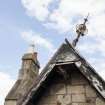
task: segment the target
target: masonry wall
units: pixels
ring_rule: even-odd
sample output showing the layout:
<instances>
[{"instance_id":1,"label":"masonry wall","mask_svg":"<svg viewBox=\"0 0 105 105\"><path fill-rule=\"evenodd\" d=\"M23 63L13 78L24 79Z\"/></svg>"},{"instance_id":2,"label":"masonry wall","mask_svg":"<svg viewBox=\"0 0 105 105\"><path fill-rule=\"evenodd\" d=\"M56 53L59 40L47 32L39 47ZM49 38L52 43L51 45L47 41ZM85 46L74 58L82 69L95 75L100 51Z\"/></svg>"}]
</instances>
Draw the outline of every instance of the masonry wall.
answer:
<instances>
[{"instance_id":1,"label":"masonry wall","mask_svg":"<svg viewBox=\"0 0 105 105\"><path fill-rule=\"evenodd\" d=\"M53 78L51 79L55 79L53 83L52 81L52 84L47 88L45 92L39 100L40 101L36 104L39 105L105 105L105 102L101 96L100 98L100 96L97 92L89 83L86 79L80 72L76 71L72 71L71 76L70 74L70 78L67 83L65 81L58 78Z\"/></svg>"},{"instance_id":2,"label":"masonry wall","mask_svg":"<svg viewBox=\"0 0 105 105\"><path fill-rule=\"evenodd\" d=\"M4 105L16 105L16 102L18 101L14 100L9 100L5 102Z\"/></svg>"}]
</instances>

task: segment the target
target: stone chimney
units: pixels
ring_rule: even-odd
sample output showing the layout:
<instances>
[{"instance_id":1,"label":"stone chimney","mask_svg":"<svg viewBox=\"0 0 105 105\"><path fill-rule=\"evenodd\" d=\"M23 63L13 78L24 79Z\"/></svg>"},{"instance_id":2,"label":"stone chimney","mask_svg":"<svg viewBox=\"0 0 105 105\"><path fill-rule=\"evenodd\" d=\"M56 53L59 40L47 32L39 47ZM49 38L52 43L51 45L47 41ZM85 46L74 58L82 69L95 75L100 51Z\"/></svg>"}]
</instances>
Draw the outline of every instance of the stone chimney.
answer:
<instances>
[{"instance_id":1,"label":"stone chimney","mask_svg":"<svg viewBox=\"0 0 105 105\"><path fill-rule=\"evenodd\" d=\"M21 69L20 69L18 78L16 82L13 87L8 94L5 99L5 105L17 105L17 103L24 95L30 88L33 84L33 83L38 75L39 74L39 70L40 66L37 58L37 52L34 52L34 45L31 45L27 53L24 54L22 58L22 62Z\"/></svg>"},{"instance_id":2,"label":"stone chimney","mask_svg":"<svg viewBox=\"0 0 105 105\"><path fill-rule=\"evenodd\" d=\"M22 60L22 65L20 70L18 79L24 79L22 80L27 79L28 79L32 78L37 77L39 73L39 69L40 67L39 63L37 59L37 52L32 52L34 53L27 53L23 55Z\"/></svg>"}]
</instances>

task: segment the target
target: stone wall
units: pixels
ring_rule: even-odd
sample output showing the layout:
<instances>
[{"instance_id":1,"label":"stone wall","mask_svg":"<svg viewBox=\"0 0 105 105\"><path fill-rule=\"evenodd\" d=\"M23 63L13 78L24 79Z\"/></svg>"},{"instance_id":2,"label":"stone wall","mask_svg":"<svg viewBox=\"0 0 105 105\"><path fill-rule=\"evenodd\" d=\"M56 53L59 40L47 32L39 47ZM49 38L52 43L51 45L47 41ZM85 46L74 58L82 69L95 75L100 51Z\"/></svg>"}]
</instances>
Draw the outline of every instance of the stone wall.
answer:
<instances>
[{"instance_id":1,"label":"stone wall","mask_svg":"<svg viewBox=\"0 0 105 105\"><path fill-rule=\"evenodd\" d=\"M5 102L4 105L16 105L16 100L9 100Z\"/></svg>"},{"instance_id":2,"label":"stone wall","mask_svg":"<svg viewBox=\"0 0 105 105\"><path fill-rule=\"evenodd\" d=\"M38 103L38 105L105 105L105 102L101 96L100 98L100 96L97 92L89 83L86 79L80 72L74 71L71 73L71 77L68 83L63 82L59 81L61 82L56 82L52 84L48 89L47 87L45 94L43 94Z\"/></svg>"}]
</instances>

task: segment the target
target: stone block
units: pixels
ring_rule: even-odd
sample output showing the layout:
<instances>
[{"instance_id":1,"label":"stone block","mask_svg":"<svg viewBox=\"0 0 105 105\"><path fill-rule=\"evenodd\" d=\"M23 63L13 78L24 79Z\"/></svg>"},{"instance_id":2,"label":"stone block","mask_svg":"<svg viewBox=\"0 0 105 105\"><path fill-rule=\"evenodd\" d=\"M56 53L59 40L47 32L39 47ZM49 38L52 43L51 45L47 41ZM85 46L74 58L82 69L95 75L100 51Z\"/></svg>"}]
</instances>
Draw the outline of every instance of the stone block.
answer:
<instances>
[{"instance_id":1,"label":"stone block","mask_svg":"<svg viewBox=\"0 0 105 105\"><path fill-rule=\"evenodd\" d=\"M57 95L57 103L60 103L62 105L70 105L71 103L71 95L64 94L66 95Z\"/></svg>"},{"instance_id":2,"label":"stone block","mask_svg":"<svg viewBox=\"0 0 105 105\"><path fill-rule=\"evenodd\" d=\"M80 85L76 86L68 86L67 89L67 93L72 94L80 94L85 93L85 89L84 86Z\"/></svg>"},{"instance_id":3,"label":"stone block","mask_svg":"<svg viewBox=\"0 0 105 105\"><path fill-rule=\"evenodd\" d=\"M51 92L52 96L54 94L65 94L66 92L65 84L57 84L53 86L52 85Z\"/></svg>"},{"instance_id":4,"label":"stone block","mask_svg":"<svg viewBox=\"0 0 105 105\"><path fill-rule=\"evenodd\" d=\"M72 103L72 105L95 105L95 103Z\"/></svg>"},{"instance_id":5,"label":"stone block","mask_svg":"<svg viewBox=\"0 0 105 105\"><path fill-rule=\"evenodd\" d=\"M96 98L91 97L93 98L89 97L87 97L86 100L87 103L95 103L96 102Z\"/></svg>"},{"instance_id":6,"label":"stone block","mask_svg":"<svg viewBox=\"0 0 105 105\"><path fill-rule=\"evenodd\" d=\"M86 87L86 97L97 97L96 91L90 86L88 84Z\"/></svg>"},{"instance_id":7,"label":"stone block","mask_svg":"<svg viewBox=\"0 0 105 105\"><path fill-rule=\"evenodd\" d=\"M52 96L42 97L39 103L40 104L55 104L57 101L56 95L50 95Z\"/></svg>"},{"instance_id":8,"label":"stone block","mask_svg":"<svg viewBox=\"0 0 105 105\"><path fill-rule=\"evenodd\" d=\"M7 100L9 101L5 101L4 105L16 105L16 102L18 101L14 100Z\"/></svg>"},{"instance_id":9,"label":"stone block","mask_svg":"<svg viewBox=\"0 0 105 105\"><path fill-rule=\"evenodd\" d=\"M95 103L72 103L72 105L95 105Z\"/></svg>"},{"instance_id":10,"label":"stone block","mask_svg":"<svg viewBox=\"0 0 105 105\"><path fill-rule=\"evenodd\" d=\"M70 105L80 105L77 103L73 103Z\"/></svg>"},{"instance_id":11,"label":"stone block","mask_svg":"<svg viewBox=\"0 0 105 105\"><path fill-rule=\"evenodd\" d=\"M36 104L39 105L56 105L54 104Z\"/></svg>"},{"instance_id":12,"label":"stone block","mask_svg":"<svg viewBox=\"0 0 105 105\"><path fill-rule=\"evenodd\" d=\"M72 102L76 102L74 103L79 102L86 102L86 99L84 94L72 94Z\"/></svg>"},{"instance_id":13,"label":"stone block","mask_svg":"<svg viewBox=\"0 0 105 105\"><path fill-rule=\"evenodd\" d=\"M105 105L105 100L104 102L101 98L97 98L96 101L96 105Z\"/></svg>"},{"instance_id":14,"label":"stone block","mask_svg":"<svg viewBox=\"0 0 105 105\"><path fill-rule=\"evenodd\" d=\"M71 84L74 85L83 85L86 84L84 85L88 84L88 82L84 76L80 73L76 72L78 73L73 73L71 76Z\"/></svg>"}]
</instances>

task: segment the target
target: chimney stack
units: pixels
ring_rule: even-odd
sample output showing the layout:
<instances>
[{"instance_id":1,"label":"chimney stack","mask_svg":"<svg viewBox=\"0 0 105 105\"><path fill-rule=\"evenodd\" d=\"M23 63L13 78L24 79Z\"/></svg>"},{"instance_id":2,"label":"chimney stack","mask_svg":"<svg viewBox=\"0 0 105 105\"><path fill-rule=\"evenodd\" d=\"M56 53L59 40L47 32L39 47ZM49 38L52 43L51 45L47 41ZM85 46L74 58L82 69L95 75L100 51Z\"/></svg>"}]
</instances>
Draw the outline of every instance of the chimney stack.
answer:
<instances>
[{"instance_id":1,"label":"chimney stack","mask_svg":"<svg viewBox=\"0 0 105 105\"><path fill-rule=\"evenodd\" d=\"M34 48L35 46L34 45L30 45L30 46L27 53L23 55L22 60L22 65L19 75L19 79L23 79L32 78L34 75L34 77L38 76L39 72L39 68L40 68L39 62L37 58L37 52L34 52Z\"/></svg>"},{"instance_id":2,"label":"chimney stack","mask_svg":"<svg viewBox=\"0 0 105 105\"><path fill-rule=\"evenodd\" d=\"M40 66L37 58L37 52L34 52L34 45L31 45L29 48L28 52L23 55L22 60L22 64L21 69L20 69L18 78L16 82L13 87L8 94L5 99L5 105L17 105L18 101L26 94L24 93L27 93L33 84L36 78L39 74L39 70Z\"/></svg>"}]
</instances>

